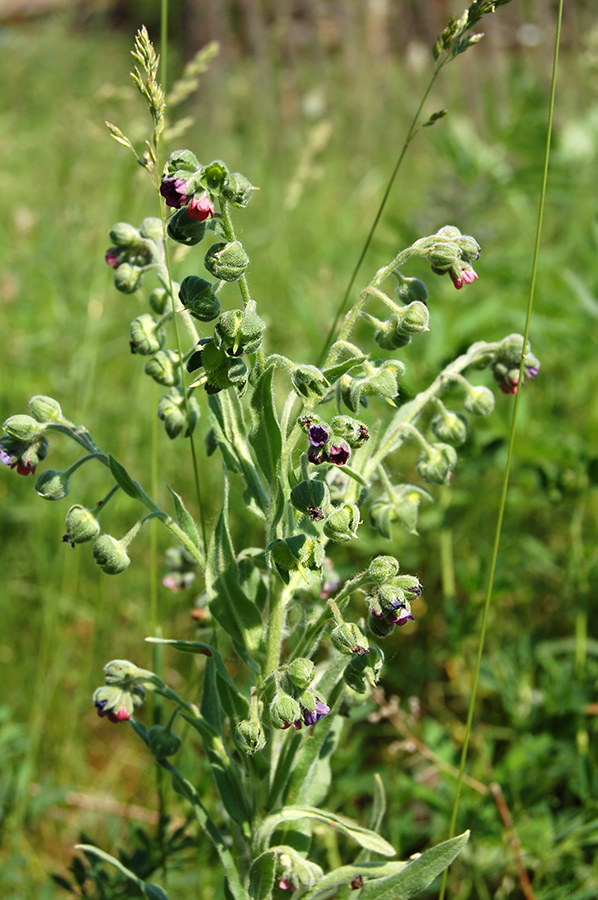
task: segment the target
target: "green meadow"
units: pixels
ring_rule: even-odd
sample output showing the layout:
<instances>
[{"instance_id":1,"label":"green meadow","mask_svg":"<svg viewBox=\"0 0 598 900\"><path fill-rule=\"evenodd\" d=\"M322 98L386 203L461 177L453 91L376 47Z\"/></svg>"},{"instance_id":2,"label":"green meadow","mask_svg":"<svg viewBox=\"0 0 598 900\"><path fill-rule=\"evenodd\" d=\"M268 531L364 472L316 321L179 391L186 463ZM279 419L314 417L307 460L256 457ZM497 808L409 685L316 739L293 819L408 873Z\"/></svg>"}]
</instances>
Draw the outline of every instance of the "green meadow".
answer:
<instances>
[{"instance_id":1,"label":"green meadow","mask_svg":"<svg viewBox=\"0 0 598 900\"><path fill-rule=\"evenodd\" d=\"M451 871L449 896L456 900L588 898L598 896L598 365L598 17L581 4L567 22L561 57L548 191L530 339L542 371L523 393L470 752L456 831L472 828L471 841ZM191 499L193 475L184 441L169 441L154 413L159 393L129 349L128 323L145 308L142 296L118 294L104 259L111 225L159 214L157 200L133 156L109 137L104 121L114 122L141 148L149 129L147 113L128 76L133 35L97 23L80 29L61 16L0 28L0 415L23 413L32 394L55 396L69 419L86 425L102 448L113 451L140 483L150 485L152 432L158 428L158 497L166 503L166 483ZM61 540L69 502L93 506L109 487L101 468L84 467L65 501L48 503L36 497L32 479L3 468L0 476L0 896L13 900L69 896L49 876L65 873L82 833L111 852L142 845L139 828L155 828L155 773L131 731L97 718L90 699L108 659L128 659L149 667L150 532L143 532L131 547L132 566L117 579L101 575L86 544L73 549ZM432 71L427 46L414 42L406 56L324 53L318 67L299 56L292 68L265 67L246 56L215 58L193 97L174 110L170 125L190 116L189 131L168 141L167 150L189 146L203 162L221 158L261 188L239 220L252 262L248 275L267 326L266 347L314 363L355 265L411 120ZM544 155L554 23L546 16L538 45L521 44L514 36L521 22L509 9L499 41L499 12L485 40L442 72L426 105L427 114L446 108L449 115L417 135L408 152L358 280L360 287L403 246L450 223L482 244L476 283L459 291L418 261L409 272L428 284L431 333L399 352L407 367L403 398L422 390L445 364L477 340L495 340L524 329ZM391 543L372 535L352 544L352 563L365 566L374 553L392 553L425 584L414 623L389 637L381 692L353 711L352 739L338 751L330 808L362 821L370 803L373 773L381 773L389 806L383 832L403 858L447 837L489 569L514 399L497 391L495 413L472 424L451 486L433 489L434 502L423 507L416 537L395 526ZM223 897L202 840L191 841L166 883L171 897ZM191 613L199 587L174 594L158 583L158 616L163 636L193 640L198 631ZM199 460L206 521L211 527L220 504L220 467L199 442ZM191 661L165 653L164 666L173 687L191 697L200 677ZM122 497L110 512L110 532L122 536L136 519L134 504ZM52 440L47 466L64 469L76 459L66 441ZM234 483L237 536L255 527ZM207 803L211 789L205 758L189 749L183 766L195 776L205 768ZM191 257L175 252L177 280L196 270ZM170 82L183 71L179 49L169 52ZM413 479L415 455L405 454L396 466ZM160 556L169 545L167 534L155 533ZM335 862L339 848L331 841L325 850ZM172 816L185 815L173 799Z\"/></svg>"}]
</instances>

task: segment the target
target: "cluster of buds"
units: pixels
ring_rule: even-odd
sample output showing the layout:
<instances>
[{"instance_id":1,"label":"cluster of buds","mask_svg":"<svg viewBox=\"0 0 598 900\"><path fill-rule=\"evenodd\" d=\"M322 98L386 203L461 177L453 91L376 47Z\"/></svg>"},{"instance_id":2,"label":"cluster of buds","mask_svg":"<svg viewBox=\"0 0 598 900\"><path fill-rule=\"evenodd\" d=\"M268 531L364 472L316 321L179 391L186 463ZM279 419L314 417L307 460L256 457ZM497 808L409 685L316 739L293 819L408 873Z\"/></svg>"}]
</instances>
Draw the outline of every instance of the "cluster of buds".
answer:
<instances>
[{"instance_id":1,"label":"cluster of buds","mask_svg":"<svg viewBox=\"0 0 598 900\"><path fill-rule=\"evenodd\" d=\"M159 219L153 218L146 218L138 229L128 223L122 222L115 224L110 231L110 238L112 245L107 251L105 255L106 262L115 270L114 277L114 283L117 289L124 293L133 293L140 287L145 269L159 259L158 246L162 239L162 225Z\"/></svg>"},{"instance_id":2,"label":"cluster of buds","mask_svg":"<svg viewBox=\"0 0 598 900\"><path fill-rule=\"evenodd\" d=\"M107 717L113 724L129 720L132 716L136 708L142 704L145 698L145 691L140 681L151 674L124 660L113 660L104 667L105 679L105 685L96 689L93 695L92 700L100 717Z\"/></svg>"},{"instance_id":3,"label":"cluster of buds","mask_svg":"<svg viewBox=\"0 0 598 900\"><path fill-rule=\"evenodd\" d=\"M362 366L361 374L355 376L347 374L342 376L339 382L339 387L341 398L350 411L355 414L363 407L368 407L368 398L376 396L390 400L394 399L399 394L399 378L405 373L405 367L403 363L395 359L385 360L365 361Z\"/></svg>"},{"instance_id":4,"label":"cluster of buds","mask_svg":"<svg viewBox=\"0 0 598 900\"><path fill-rule=\"evenodd\" d=\"M369 432L364 423L349 416L340 415L333 418L329 424L316 415L312 414L306 416L302 416L299 423L308 436L309 443L308 458L309 462L315 465L330 463L339 466L345 465L351 457L351 450L359 449L369 438Z\"/></svg>"},{"instance_id":5,"label":"cluster of buds","mask_svg":"<svg viewBox=\"0 0 598 900\"><path fill-rule=\"evenodd\" d=\"M4 422L0 442L0 462L4 465L17 470L18 474L25 476L34 473L38 464L47 456L48 442L43 433L44 429L33 419L26 415L17 415L10 418Z\"/></svg>"},{"instance_id":6,"label":"cluster of buds","mask_svg":"<svg viewBox=\"0 0 598 900\"><path fill-rule=\"evenodd\" d=\"M444 226L434 235L416 241L413 247L429 260L433 272L440 275L449 274L456 289L460 289L466 284L471 284L478 276L471 264L480 257L481 248L475 239L471 236L462 234L456 226Z\"/></svg>"},{"instance_id":7,"label":"cluster of buds","mask_svg":"<svg viewBox=\"0 0 598 900\"><path fill-rule=\"evenodd\" d=\"M524 356L524 378L533 379L539 374L540 362L531 352L528 345L524 350L524 343L521 335L513 334L503 340L494 360L491 364L491 368L494 378L498 383L502 392L508 394L516 394L519 387L521 357Z\"/></svg>"},{"instance_id":8,"label":"cluster of buds","mask_svg":"<svg viewBox=\"0 0 598 900\"><path fill-rule=\"evenodd\" d=\"M411 575L399 575L399 563L393 556L379 556L374 559L370 565L368 572L375 587L365 598L369 610L368 625L373 634L382 639L393 632L396 625L401 626L414 619L411 609L411 601L422 594L423 589L418 577Z\"/></svg>"},{"instance_id":9,"label":"cluster of buds","mask_svg":"<svg viewBox=\"0 0 598 900\"><path fill-rule=\"evenodd\" d=\"M304 658L297 658L289 666L277 686L276 694L270 706L270 720L274 728L285 729L291 727L296 730L300 730L303 725L310 726L315 724L330 713L330 709L325 700L319 692L310 688L315 674L315 666L311 660Z\"/></svg>"}]
</instances>

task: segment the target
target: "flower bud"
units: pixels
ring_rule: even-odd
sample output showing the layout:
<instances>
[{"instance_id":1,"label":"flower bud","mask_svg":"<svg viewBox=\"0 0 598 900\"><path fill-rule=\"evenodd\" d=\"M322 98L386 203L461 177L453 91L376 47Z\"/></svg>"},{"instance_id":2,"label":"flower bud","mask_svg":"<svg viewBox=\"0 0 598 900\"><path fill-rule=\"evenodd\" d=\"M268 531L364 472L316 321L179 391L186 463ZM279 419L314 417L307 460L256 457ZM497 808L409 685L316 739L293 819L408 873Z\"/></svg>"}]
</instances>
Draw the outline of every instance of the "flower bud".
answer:
<instances>
[{"instance_id":1,"label":"flower bud","mask_svg":"<svg viewBox=\"0 0 598 900\"><path fill-rule=\"evenodd\" d=\"M368 628L375 636L381 639L390 636L395 629L396 623L391 615L387 618L382 618L375 616L370 613L368 617Z\"/></svg>"},{"instance_id":2,"label":"flower bud","mask_svg":"<svg viewBox=\"0 0 598 900\"><path fill-rule=\"evenodd\" d=\"M142 278L142 271L137 267L125 262L120 265L116 270L113 277L115 287L120 291L124 293L133 293L138 289L141 284Z\"/></svg>"},{"instance_id":3,"label":"flower bud","mask_svg":"<svg viewBox=\"0 0 598 900\"><path fill-rule=\"evenodd\" d=\"M109 236L112 243L119 247L127 248L137 246L141 240L140 232L130 224L125 222L119 222L114 225L109 232Z\"/></svg>"},{"instance_id":4,"label":"flower bud","mask_svg":"<svg viewBox=\"0 0 598 900\"><path fill-rule=\"evenodd\" d=\"M299 697L299 701L302 711L303 723L307 726L314 725L322 718L326 716L330 713L330 708L319 693L308 690L304 690ZM293 727L297 728L297 722Z\"/></svg>"},{"instance_id":5,"label":"flower bud","mask_svg":"<svg viewBox=\"0 0 598 900\"><path fill-rule=\"evenodd\" d=\"M423 333L429 331L429 312L425 303L418 301L414 301L402 310L397 329L400 335L411 335Z\"/></svg>"},{"instance_id":6,"label":"flower bud","mask_svg":"<svg viewBox=\"0 0 598 900\"><path fill-rule=\"evenodd\" d=\"M346 464L350 458L351 452L347 444L337 439L337 438L334 434L327 443L325 449L325 458L330 462L338 466L342 466Z\"/></svg>"},{"instance_id":7,"label":"flower bud","mask_svg":"<svg viewBox=\"0 0 598 900\"><path fill-rule=\"evenodd\" d=\"M147 355L152 355L162 348L166 339L166 335L163 329L157 327L157 323L149 313L145 313L138 317L131 322L130 329L130 346L132 354Z\"/></svg>"},{"instance_id":8,"label":"flower bud","mask_svg":"<svg viewBox=\"0 0 598 900\"><path fill-rule=\"evenodd\" d=\"M324 507L327 511L330 501L330 495L328 485L324 482L318 479L312 479L303 481L298 484L291 490L290 497L291 502L294 507L304 513L310 516L311 521L321 520L325 517Z\"/></svg>"},{"instance_id":9,"label":"flower bud","mask_svg":"<svg viewBox=\"0 0 598 900\"><path fill-rule=\"evenodd\" d=\"M168 307L170 298L168 292L163 288L156 288L151 293L149 297L149 305L153 312L159 316L162 316Z\"/></svg>"},{"instance_id":10,"label":"flower bud","mask_svg":"<svg viewBox=\"0 0 598 900\"><path fill-rule=\"evenodd\" d=\"M493 412L495 405L495 400L493 392L488 388L484 386L471 386L466 395L464 402L464 408L469 412L475 415L486 416Z\"/></svg>"},{"instance_id":11,"label":"flower bud","mask_svg":"<svg viewBox=\"0 0 598 900\"><path fill-rule=\"evenodd\" d=\"M458 245L451 241L439 241L429 253L428 258L434 271L438 274L442 274L452 268L460 262L460 253Z\"/></svg>"},{"instance_id":12,"label":"flower bud","mask_svg":"<svg viewBox=\"0 0 598 900\"><path fill-rule=\"evenodd\" d=\"M142 237L153 241L158 245L163 241L163 227L161 219L154 217L147 217L142 222L139 230Z\"/></svg>"},{"instance_id":13,"label":"flower bud","mask_svg":"<svg viewBox=\"0 0 598 900\"><path fill-rule=\"evenodd\" d=\"M194 431L200 415L199 405L193 396L188 398L188 404L189 418L187 414L187 408L182 388L172 387L165 396L160 399L157 410L159 418L163 421L167 435L172 440L184 431L184 437L189 437Z\"/></svg>"},{"instance_id":14,"label":"flower bud","mask_svg":"<svg viewBox=\"0 0 598 900\"><path fill-rule=\"evenodd\" d=\"M226 180L229 174L226 164L220 160L215 160L201 169L200 176L200 185L212 194L219 195Z\"/></svg>"},{"instance_id":15,"label":"flower bud","mask_svg":"<svg viewBox=\"0 0 598 900\"><path fill-rule=\"evenodd\" d=\"M373 687L377 685L384 662L384 654L382 650L376 646L372 646L368 655L355 657L348 664L343 673L343 678L350 688L359 693L365 693L367 683Z\"/></svg>"},{"instance_id":16,"label":"flower bud","mask_svg":"<svg viewBox=\"0 0 598 900\"><path fill-rule=\"evenodd\" d=\"M32 416L36 421L42 423L63 421L63 417L61 408L58 402L52 398L46 396L38 395L31 398L29 402L29 409Z\"/></svg>"},{"instance_id":17,"label":"flower bud","mask_svg":"<svg viewBox=\"0 0 598 900\"><path fill-rule=\"evenodd\" d=\"M295 365L291 373L291 379L293 390L301 397L310 401L315 401L323 399L330 389L330 384L321 371L316 367L312 365Z\"/></svg>"},{"instance_id":18,"label":"flower bud","mask_svg":"<svg viewBox=\"0 0 598 900\"><path fill-rule=\"evenodd\" d=\"M305 658L298 658L289 664L286 672L287 676L293 685L301 690L305 690L312 683L315 673L315 666L312 660Z\"/></svg>"},{"instance_id":19,"label":"flower bud","mask_svg":"<svg viewBox=\"0 0 598 900\"><path fill-rule=\"evenodd\" d=\"M238 723L235 729L235 742L241 751L250 756L257 752L261 751L266 745L267 741L267 736L265 730L259 721L243 720Z\"/></svg>"},{"instance_id":20,"label":"flower bud","mask_svg":"<svg viewBox=\"0 0 598 900\"><path fill-rule=\"evenodd\" d=\"M361 405L367 406L367 396L378 396L393 399L399 392L398 378L405 373L405 367L399 360L378 360L373 363L364 364L365 372L364 376L355 379L350 376L343 376L340 383L342 398L351 411L356 413Z\"/></svg>"},{"instance_id":21,"label":"flower bud","mask_svg":"<svg viewBox=\"0 0 598 900\"><path fill-rule=\"evenodd\" d=\"M204 259L204 264L208 272L217 279L232 282L239 280L245 272L249 264L249 258L239 240L227 243L221 242L213 244L208 250Z\"/></svg>"},{"instance_id":22,"label":"flower bud","mask_svg":"<svg viewBox=\"0 0 598 900\"><path fill-rule=\"evenodd\" d=\"M35 489L39 496L45 499L52 500L60 500L67 496L69 492L69 479L65 472L49 469L40 475L35 485Z\"/></svg>"},{"instance_id":23,"label":"flower bud","mask_svg":"<svg viewBox=\"0 0 598 900\"><path fill-rule=\"evenodd\" d=\"M275 728L285 729L292 725L298 730L297 726L301 728L301 708L296 700L289 695L279 691L270 705L270 721Z\"/></svg>"},{"instance_id":24,"label":"flower bud","mask_svg":"<svg viewBox=\"0 0 598 900\"><path fill-rule=\"evenodd\" d=\"M161 726L154 726L147 732L147 740L150 751L155 759L160 760L173 755L180 749L181 743L181 739L173 732L169 729Z\"/></svg>"},{"instance_id":25,"label":"flower bud","mask_svg":"<svg viewBox=\"0 0 598 900\"><path fill-rule=\"evenodd\" d=\"M180 381L180 359L177 351L167 350L160 350L145 364L144 371L157 382L162 385L170 387L178 385Z\"/></svg>"},{"instance_id":26,"label":"flower bud","mask_svg":"<svg viewBox=\"0 0 598 900\"><path fill-rule=\"evenodd\" d=\"M304 534L300 534L284 539L277 539L268 545L267 550L271 561L276 567L283 580L288 584L288 572L298 570L301 566L314 571L319 571L322 567L324 560L324 551L320 542Z\"/></svg>"},{"instance_id":27,"label":"flower bud","mask_svg":"<svg viewBox=\"0 0 598 900\"><path fill-rule=\"evenodd\" d=\"M170 155L166 164L166 172L167 176L173 176L176 172L185 173L195 173L202 167L193 152L186 149L173 151Z\"/></svg>"},{"instance_id":28,"label":"flower bud","mask_svg":"<svg viewBox=\"0 0 598 900\"><path fill-rule=\"evenodd\" d=\"M207 339L200 342L202 349L193 354L187 364L188 371L192 371L202 364L205 371L204 387L207 394L213 394L234 386L241 393L246 389L248 373L245 363L240 359L232 359L221 349L217 347L213 339Z\"/></svg>"},{"instance_id":29,"label":"flower bud","mask_svg":"<svg viewBox=\"0 0 598 900\"><path fill-rule=\"evenodd\" d=\"M97 565L107 574L114 575L119 574L127 569L130 564L130 559L120 541L109 535L103 534L94 542L93 553L94 559Z\"/></svg>"},{"instance_id":30,"label":"flower bud","mask_svg":"<svg viewBox=\"0 0 598 900\"><path fill-rule=\"evenodd\" d=\"M129 720L134 712L134 700L132 695L119 687L105 685L95 690L92 699L94 704L100 717L106 716L112 723L117 723Z\"/></svg>"},{"instance_id":31,"label":"flower bud","mask_svg":"<svg viewBox=\"0 0 598 900\"><path fill-rule=\"evenodd\" d=\"M141 669L129 660L116 659L108 662L103 668L106 684L113 684L130 685L137 677L149 674L146 670Z\"/></svg>"},{"instance_id":32,"label":"flower bud","mask_svg":"<svg viewBox=\"0 0 598 900\"><path fill-rule=\"evenodd\" d=\"M424 304L428 301L428 293L426 285L420 279L409 277L405 277L397 272L393 272L398 279L396 291L397 297L400 302L406 305L416 302Z\"/></svg>"},{"instance_id":33,"label":"flower bud","mask_svg":"<svg viewBox=\"0 0 598 900\"><path fill-rule=\"evenodd\" d=\"M3 432L11 438L26 443L34 441L41 433L44 429L40 429L40 423L28 415L16 415L8 418L3 424L2 427Z\"/></svg>"},{"instance_id":34,"label":"flower bud","mask_svg":"<svg viewBox=\"0 0 598 900\"><path fill-rule=\"evenodd\" d=\"M391 351L405 347L411 343L411 336L401 333L400 329L401 319L397 313L393 313L385 322L379 323L379 327L374 334L374 338L377 344L383 349Z\"/></svg>"},{"instance_id":35,"label":"flower bud","mask_svg":"<svg viewBox=\"0 0 598 900\"><path fill-rule=\"evenodd\" d=\"M436 443L417 460L416 467L418 474L427 481L437 484L448 484L457 461L457 454L453 447L444 443Z\"/></svg>"},{"instance_id":36,"label":"flower bud","mask_svg":"<svg viewBox=\"0 0 598 900\"><path fill-rule=\"evenodd\" d=\"M385 555L378 556L371 561L368 570L369 577L376 583L382 585L398 574L399 570L399 563L394 557Z\"/></svg>"},{"instance_id":37,"label":"flower bud","mask_svg":"<svg viewBox=\"0 0 598 900\"><path fill-rule=\"evenodd\" d=\"M76 504L69 509L66 516L66 532L62 539L63 542L68 542L73 546L96 538L100 532L100 525L95 515L88 509L78 504Z\"/></svg>"},{"instance_id":38,"label":"flower bud","mask_svg":"<svg viewBox=\"0 0 598 900\"><path fill-rule=\"evenodd\" d=\"M355 654L362 656L368 653L370 649L363 633L357 624L345 622L334 629L331 634L331 641L334 647L340 652L347 655L351 655Z\"/></svg>"},{"instance_id":39,"label":"flower bud","mask_svg":"<svg viewBox=\"0 0 598 900\"><path fill-rule=\"evenodd\" d=\"M168 223L167 230L168 236L173 240L186 246L193 246L199 243L205 235L206 231L206 226L205 221L201 221L189 215L186 207L178 210L173 214Z\"/></svg>"},{"instance_id":40,"label":"flower bud","mask_svg":"<svg viewBox=\"0 0 598 900\"><path fill-rule=\"evenodd\" d=\"M367 427L364 423L356 419L346 415L340 415L334 417L331 421L330 426L334 434L345 440L351 449L357 449L363 445L370 437Z\"/></svg>"},{"instance_id":41,"label":"flower bud","mask_svg":"<svg viewBox=\"0 0 598 900\"><path fill-rule=\"evenodd\" d=\"M253 194L253 187L247 178L239 172L229 173L224 183L221 191L223 198L236 207L243 208L247 206Z\"/></svg>"},{"instance_id":42,"label":"flower bud","mask_svg":"<svg viewBox=\"0 0 598 900\"><path fill-rule=\"evenodd\" d=\"M191 315L199 321L209 322L218 317L221 311L221 306L220 302L214 293L212 285L204 279L194 275L185 277L181 283L179 290L179 299Z\"/></svg>"},{"instance_id":43,"label":"flower bud","mask_svg":"<svg viewBox=\"0 0 598 900\"><path fill-rule=\"evenodd\" d=\"M227 355L234 357L256 352L261 345L263 332L266 326L262 319L257 315L255 301L249 301L243 310L232 310L224 313L215 327L214 340L217 347L224 349Z\"/></svg>"},{"instance_id":44,"label":"flower bud","mask_svg":"<svg viewBox=\"0 0 598 900\"><path fill-rule=\"evenodd\" d=\"M461 414L448 411L444 409L431 420L431 428L437 438L442 441L453 444L461 444L466 440L468 431L467 421Z\"/></svg>"},{"instance_id":45,"label":"flower bud","mask_svg":"<svg viewBox=\"0 0 598 900\"><path fill-rule=\"evenodd\" d=\"M325 522L323 530L325 535L331 540L338 542L350 541L357 536L357 529L360 523L360 511L356 504L352 503L345 503L331 514Z\"/></svg>"}]
</instances>

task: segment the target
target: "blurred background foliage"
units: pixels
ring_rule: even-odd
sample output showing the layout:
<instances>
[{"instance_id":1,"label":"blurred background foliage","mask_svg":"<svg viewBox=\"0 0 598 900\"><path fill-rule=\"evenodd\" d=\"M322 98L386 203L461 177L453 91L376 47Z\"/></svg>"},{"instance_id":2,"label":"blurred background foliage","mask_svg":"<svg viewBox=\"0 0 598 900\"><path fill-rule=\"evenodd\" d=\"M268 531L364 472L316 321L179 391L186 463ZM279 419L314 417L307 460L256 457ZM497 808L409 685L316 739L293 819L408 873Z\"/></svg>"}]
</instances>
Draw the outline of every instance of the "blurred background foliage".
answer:
<instances>
[{"instance_id":1,"label":"blurred background foliage","mask_svg":"<svg viewBox=\"0 0 598 900\"><path fill-rule=\"evenodd\" d=\"M455 899L598 897L597 626L597 465L598 222L596 210L598 135L598 18L593 0L566 3L549 192L531 339L543 369L523 398L469 767L472 782L463 789L459 826L473 828L473 839L450 876ZM301 0L172 0L170 10L169 84L204 43L217 40L221 46L196 94L174 111L193 122L168 147L191 146L203 162L220 157L262 189L236 219L252 261L249 279L268 327L268 349L314 362L366 236L409 122L431 74L431 45L454 8L443 0ZM140 146L149 130L145 110L128 77L133 32L144 22L159 45L158 0L79 2L4 0L0 5L0 325L2 332L0 415L24 412L30 395L51 394L145 485L151 476L148 449L158 394L128 351L128 325L144 301L116 293L103 257L112 223L158 214L145 174L108 135L103 120L115 122ZM120 578L99 577L87 548L60 544L68 502L42 503L31 481L5 471L0 482L0 570L3 574L0 644L0 893L11 900L62 895L48 873L65 871L80 830L109 850L124 846L141 854L155 823L152 767L128 730L109 727L94 714L89 699L108 658L128 658L147 666L149 540L143 534L132 548L134 565ZM415 238L452 223L481 242L480 281L460 292L416 263L408 273L424 278L430 290L431 333L405 349L404 397L425 387L440 367L476 339L492 340L523 329L541 176L556 3L517 0L484 22L485 40L444 71L426 106L426 114L447 107L448 117L415 138L363 269L361 282ZM385 833L403 857L446 837L467 707L513 399L498 394L496 413L472 427L453 483L422 511L418 538L395 530L392 543L369 536L337 560L346 575L378 552L391 552L426 585L414 624L389 639L381 694L349 713L356 723L337 760L333 807L361 819L370 803L373 771L381 771L390 801ZM181 850L193 862L168 876L173 895L220 896L217 872L210 872L201 846ZM174 594L159 586L160 619L165 637L193 638L193 591ZM187 448L160 435L160 481L191 497ZM175 688L192 698L201 677L194 664L165 656L165 673ZM86 467L69 500L92 505L107 487L102 473ZM219 504L219 473L200 450L208 524ZM124 497L110 511L109 531L120 537L137 517ZM59 469L73 460L72 448L54 439L48 464ZM176 260L177 278L197 271L199 255ZM185 764L195 779L206 763L191 749ZM238 536L254 527L239 505ZM407 454L396 468L410 478L414 461Z\"/></svg>"}]
</instances>

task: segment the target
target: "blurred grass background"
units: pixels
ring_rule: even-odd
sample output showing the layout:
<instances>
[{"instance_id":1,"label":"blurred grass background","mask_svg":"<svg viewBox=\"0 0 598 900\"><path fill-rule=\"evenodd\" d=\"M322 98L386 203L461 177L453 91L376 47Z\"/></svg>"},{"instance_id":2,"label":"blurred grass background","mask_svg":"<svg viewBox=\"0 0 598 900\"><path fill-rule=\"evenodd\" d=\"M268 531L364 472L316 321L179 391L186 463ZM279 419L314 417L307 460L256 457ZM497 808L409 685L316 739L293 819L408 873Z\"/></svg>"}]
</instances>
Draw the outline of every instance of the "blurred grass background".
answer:
<instances>
[{"instance_id":1,"label":"blurred grass background","mask_svg":"<svg viewBox=\"0 0 598 900\"><path fill-rule=\"evenodd\" d=\"M482 788L464 788L459 824L473 829L474 838L453 872L454 898L524 897L510 838L487 786L499 782L521 841L521 857L538 899L598 896L597 625L597 464L598 222L596 212L598 125L598 20L591 2L567 3L547 211L531 340L543 371L524 394L469 770ZM190 146L203 162L220 157L262 188L236 220L252 261L249 279L268 326L268 349L313 362L359 253L414 110L431 74L430 48L452 9L446 3L187 3L171 6L170 82L204 42L218 38L222 50L183 112L195 120L189 133L169 146ZM142 483L149 484L148 442L155 412L155 391L128 350L128 324L143 307L141 298L116 293L103 257L112 223L158 214L144 173L108 135L103 120L115 122L141 147L148 131L145 110L128 77L133 33L144 22L158 43L157 3L71 4L39 18L23 18L23 5L6 3L0 34L0 320L2 331L0 410L3 419L21 411L36 392L55 396L70 419L86 424L103 449L112 450ZM92 505L107 488L101 472L85 467L68 500L51 505L34 496L33 481L4 470L0 483L0 570L3 574L0 643L0 895L12 899L60 896L47 874L64 870L81 829L111 851L125 839L134 820L117 803L153 806L151 766L127 730L109 728L95 716L89 698L109 658L152 659L141 639L148 633L147 535L132 546L134 565L120 578L99 577L87 548L60 544L69 500ZM455 224L482 243L478 283L460 292L415 264L410 272L427 280L433 331L406 349L405 392L420 391L446 362L475 340L492 340L523 329L543 156L554 23L551 7L518 1L484 21L485 40L444 71L425 110L449 109L448 118L416 137L362 272L362 283L403 246L445 224ZM404 857L446 836L455 781L443 768L458 764L513 400L498 394L496 413L473 426L453 483L422 513L419 539L395 530L392 544L366 538L346 562L347 572L377 552L394 552L426 585L415 627L388 640L383 690L400 698L399 710L360 726L339 753L334 808L359 818L370 802L372 772L381 770L390 799L386 835ZM165 636L192 638L191 596L159 587L160 619ZM189 497L192 481L184 446L160 435L160 479ZM203 898L219 894L200 849L191 868L169 876L174 897L201 888ZM197 686L197 671L166 656L167 678L188 697ZM110 511L109 531L119 537L134 523L137 511L122 498ZM218 480L199 448L209 521L218 505ZM52 440L48 465L63 468L76 458L65 442ZM178 278L201 269L192 254L177 264ZM204 762L191 754L188 764L195 779ZM376 714L373 701L352 715Z\"/></svg>"}]
</instances>

